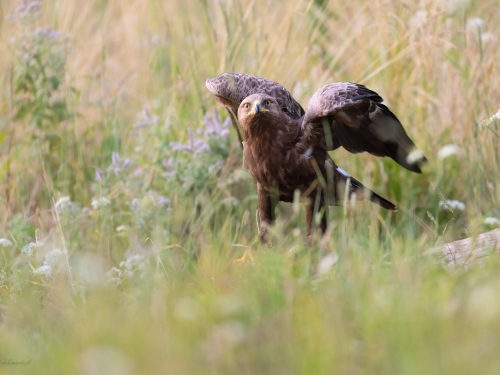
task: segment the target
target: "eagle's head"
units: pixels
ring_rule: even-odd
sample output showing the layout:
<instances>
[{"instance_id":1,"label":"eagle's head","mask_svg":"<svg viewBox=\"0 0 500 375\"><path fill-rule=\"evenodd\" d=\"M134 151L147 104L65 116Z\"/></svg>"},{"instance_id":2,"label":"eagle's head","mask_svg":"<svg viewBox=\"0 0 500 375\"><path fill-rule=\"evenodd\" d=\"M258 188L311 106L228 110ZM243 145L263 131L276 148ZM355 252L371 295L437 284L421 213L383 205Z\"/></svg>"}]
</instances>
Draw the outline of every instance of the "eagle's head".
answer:
<instances>
[{"instance_id":1,"label":"eagle's head","mask_svg":"<svg viewBox=\"0 0 500 375\"><path fill-rule=\"evenodd\" d=\"M281 114L281 110L277 101L272 97L266 94L254 94L244 98L238 109L238 118L243 128L249 130L259 124L272 123L274 119L278 119Z\"/></svg>"}]
</instances>

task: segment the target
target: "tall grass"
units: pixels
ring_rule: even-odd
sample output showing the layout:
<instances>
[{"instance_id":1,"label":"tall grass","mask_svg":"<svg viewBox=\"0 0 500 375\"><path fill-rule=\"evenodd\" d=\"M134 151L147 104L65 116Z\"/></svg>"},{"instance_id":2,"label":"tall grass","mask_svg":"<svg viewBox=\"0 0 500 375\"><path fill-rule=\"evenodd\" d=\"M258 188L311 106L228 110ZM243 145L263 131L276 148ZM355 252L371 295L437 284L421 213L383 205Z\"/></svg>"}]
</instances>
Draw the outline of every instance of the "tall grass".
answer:
<instances>
[{"instance_id":1,"label":"tall grass","mask_svg":"<svg viewBox=\"0 0 500 375\"><path fill-rule=\"evenodd\" d=\"M39 4L12 1L0 3L0 197L0 373L213 374L282 374L383 373L495 374L499 373L500 283L498 258L491 257L471 270L442 268L437 257L423 254L433 245L487 231L499 217L499 152L500 66L500 8L496 1L274 1L134 1L120 2L47 0ZM360 82L381 94L430 161L422 176L410 173L389 160L337 150L331 154L337 164L398 205L399 213L388 213L368 203L330 210L329 236L306 248L304 208L281 204L271 236L274 247L265 250L257 241L255 184L241 166L241 151L225 114L204 87L205 79L224 71L246 72L275 80L286 86L303 106L319 86L336 81ZM241 267L231 264L249 248L254 250L255 262Z\"/></svg>"}]
</instances>

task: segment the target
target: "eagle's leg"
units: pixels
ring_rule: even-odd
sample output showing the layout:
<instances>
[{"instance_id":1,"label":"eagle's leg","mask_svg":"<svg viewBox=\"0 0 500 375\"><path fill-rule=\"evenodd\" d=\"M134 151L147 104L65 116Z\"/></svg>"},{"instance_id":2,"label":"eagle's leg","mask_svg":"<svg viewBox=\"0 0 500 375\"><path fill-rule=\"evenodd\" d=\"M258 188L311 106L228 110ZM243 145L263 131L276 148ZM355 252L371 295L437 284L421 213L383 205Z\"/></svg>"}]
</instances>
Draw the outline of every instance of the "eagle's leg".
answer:
<instances>
[{"instance_id":1,"label":"eagle's leg","mask_svg":"<svg viewBox=\"0 0 500 375\"><path fill-rule=\"evenodd\" d=\"M260 225L260 230L259 234L262 241L266 247L270 247L272 245L271 241L267 241L267 228L274 223L274 211L277 201L272 199L271 193L259 184L257 185L258 191L258 210ZM249 262L254 262L252 250L246 249L242 257L233 261L233 263L238 264L243 264Z\"/></svg>"},{"instance_id":2,"label":"eagle's leg","mask_svg":"<svg viewBox=\"0 0 500 375\"><path fill-rule=\"evenodd\" d=\"M240 129L239 123L237 119L237 115L231 110L232 109L226 108L230 116L232 124L236 131L240 144L240 145L243 150L243 140L242 135Z\"/></svg>"},{"instance_id":3,"label":"eagle's leg","mask_svg":"<svg viewBox=\"0 0 500 375\"><path fill-rule=\"evenodd\" d=\"M312 226L314 218L315 206L314 204L306 204L306 240L308 245L311 245L312 239ZM327 227L327 221L328 223L326 209L324 202L320 202L318 212L322 212L323 211L320 224L320 227L323 235L325 234Z\"/></svg>"},{"instance_id":4,"label":"eagle's leg","mask_svg":"<svg viewBox=\"0 0 500 375\"><path fill-rule=\"evenodd\" d=\"M261 240L267 247L271 247L271 241L267 241L267 230L269 226L273 225L275 216L275 212L276 200L272 199L271 193L260 184L258 182L257 186L258 190L258 208L260 223L260 233L259 233Z\"/></svg>"}]
</instances>

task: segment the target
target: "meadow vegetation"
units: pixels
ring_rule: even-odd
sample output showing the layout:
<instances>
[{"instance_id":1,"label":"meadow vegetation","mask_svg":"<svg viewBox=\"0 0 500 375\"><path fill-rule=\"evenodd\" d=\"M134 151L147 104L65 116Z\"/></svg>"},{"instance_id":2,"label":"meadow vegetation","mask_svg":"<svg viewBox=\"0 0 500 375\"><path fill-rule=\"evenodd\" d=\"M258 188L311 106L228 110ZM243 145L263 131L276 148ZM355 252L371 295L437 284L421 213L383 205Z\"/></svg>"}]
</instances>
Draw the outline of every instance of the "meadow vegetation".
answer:
<instances>
[{"instance_id":1,"label":"meadow vegetation","mask_svg":"<svg viewBox=\"0 0 500 375\"><path fill-rule=\"evenodd\" d=\"M443 266L440 256L425 250L451 240L472 236L500 226L500 6L496 0L449 0L430 1L352 0L227 1L189 0L164 2L151 0L107 1L100 0L24 2L0 1L0 307L0 373L35 374L492 374L500 374L500 261L493 255L469 269ZM354 207L331 207L328 235L322 240L317 233L311 247L305 246L305 215L301 205L280 204L269 250L258 243L255 184L242 167L242 152L226 113L205 88L205 80L227 70L263 76L282 83L304 107L316 89L331 82L350 81L364 84L380 94L430 161L421 175L410 173L391 160L337 150L331 154L338 165L399 207L395 214L363 201ZM241 266L231 263L247 249L254 250L255 262Z\"/></svg>"}]
</instances>

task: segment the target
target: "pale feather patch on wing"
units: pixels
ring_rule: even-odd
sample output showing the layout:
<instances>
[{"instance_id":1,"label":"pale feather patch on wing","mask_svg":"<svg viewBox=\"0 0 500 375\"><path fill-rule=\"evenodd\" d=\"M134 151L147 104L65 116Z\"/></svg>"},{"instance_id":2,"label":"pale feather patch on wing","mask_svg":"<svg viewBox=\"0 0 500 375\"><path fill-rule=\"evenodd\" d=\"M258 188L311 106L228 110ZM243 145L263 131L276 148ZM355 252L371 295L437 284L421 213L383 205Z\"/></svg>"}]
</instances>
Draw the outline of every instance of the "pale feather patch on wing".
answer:
<instances>
[{"instance_id":1,"label":"pale feather patch on wing","mask_svg":"<svg viewBox=\"0 0 500 375\"><path fill-rule=\"evenodd\" d=\"M425 160L425 157L420 149L414 149L414 150L410 152L406 158L406 162L413 165L413 164L417 164L422 161Z\"/></svg>"},{"instance_id":2,"label":"pale feather patch on wing","mask_svg":"<svg viewBox=\"0 0 500 375\"><path fill-rule=\"evenodd\" d=\"M341 173L344 176L348 178L349 178L352 176L344 170L338 167L337 166L337 171Z\"/></svg>"}]
</instances>

